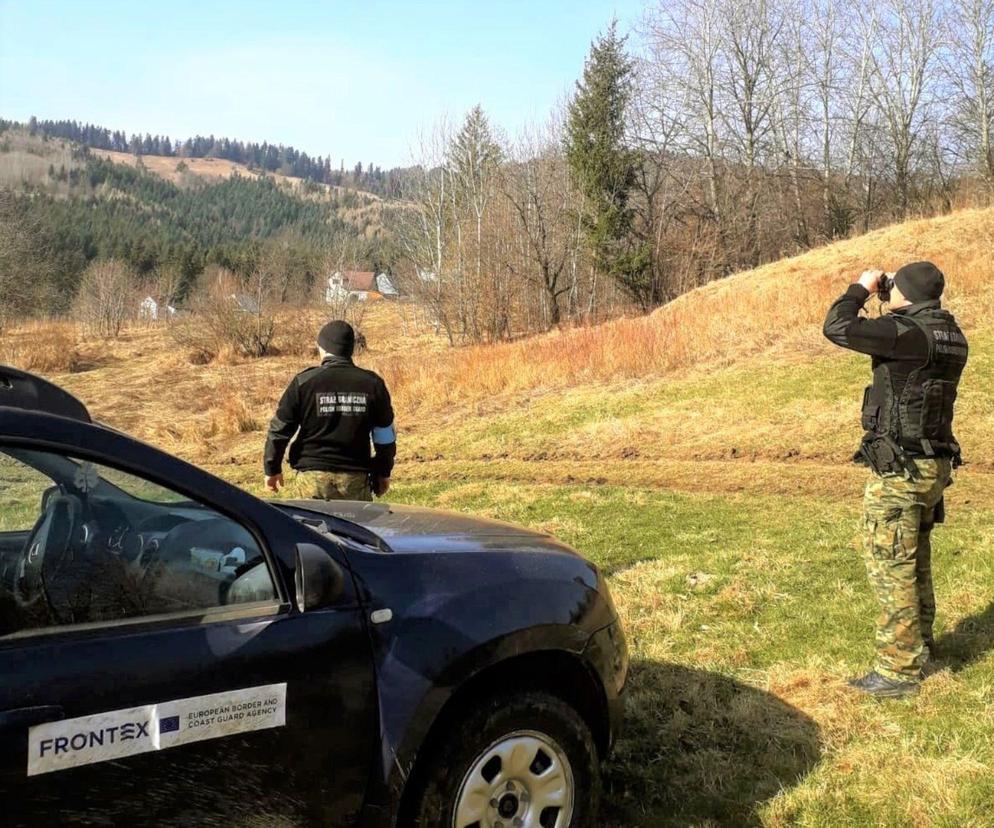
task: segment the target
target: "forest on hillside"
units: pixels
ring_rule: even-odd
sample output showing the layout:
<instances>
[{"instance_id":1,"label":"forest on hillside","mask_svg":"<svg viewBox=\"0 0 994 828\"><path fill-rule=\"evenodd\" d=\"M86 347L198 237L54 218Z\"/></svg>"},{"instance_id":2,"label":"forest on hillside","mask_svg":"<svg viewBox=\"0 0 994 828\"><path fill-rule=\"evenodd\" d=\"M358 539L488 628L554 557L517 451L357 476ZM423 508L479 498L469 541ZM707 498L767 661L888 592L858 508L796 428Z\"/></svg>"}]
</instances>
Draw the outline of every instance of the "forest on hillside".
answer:
<instances>
[{"instance_id":1,"label":"forest on hillside","mask_svg":"<svg viewBox=\"0 0 994 828\"><path fill-rule=\"evenodd\" d=\"M268 177L237 176L182 187L140 168L118 164L82 153L66 168L50 169L44 186L0 190L0 317L51 316L69 311L85 271L95 260L117 260L129 270L133 284L168 283L168 300L179 301L189 294L204 271L215 266L247 280L261 268L279 266L300 295L309 293L329 268L362 267L382 269L389 267L390 245L379 225L369 225L370 219L344 218L344 213L363 207L360 196L352 192L334 193L322 198L308 197Z\"/></svg>"},{"instance_id":2,"label":"forest on hillside","mask_svg":"<svg viewBox=\"0 0 994 828\"><path fill-rule=\"evenodd\" d=\"M33 116L25 123L0 119L0 134L9 129L24 129L30 134L69 141L81 147L129 153L137 156L148 155L182 158L219 158L245 165L249 170L281 174L327 185L357 189L386 197L399 195L404 169L385 170L371 162L365 165L360 161L347 171L342 162L335 166L330 156L313 156L292 146L262 142L250 142L222 137L196 135L186 139L173 139L168 136L135 133L129 136L123 131L69 119L57 120L39 119Z\"/></svg>"}]
</instances>

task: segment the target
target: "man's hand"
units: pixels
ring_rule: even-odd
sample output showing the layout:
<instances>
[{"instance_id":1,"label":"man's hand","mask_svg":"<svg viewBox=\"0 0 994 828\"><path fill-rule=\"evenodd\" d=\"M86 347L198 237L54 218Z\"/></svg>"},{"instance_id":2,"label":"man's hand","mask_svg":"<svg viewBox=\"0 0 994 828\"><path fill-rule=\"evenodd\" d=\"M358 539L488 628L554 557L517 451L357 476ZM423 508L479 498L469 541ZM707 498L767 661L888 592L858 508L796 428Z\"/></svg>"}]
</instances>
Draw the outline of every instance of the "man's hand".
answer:
<instances>
[{"instance_id":1,"label":"man's hand","mask_svg":"<svg viewBox=\"0 0 994 828\"><path fill-rule=\"evenodd\" d=\"M373 483L373 491L376 496L382 497L390 490L390 477L375 476Z\"/></svg>"},{"instance_id":2,"label":"man's hand","mask_svg":"<svg viewBox=\"0 0 994 828\"><path fill-rule=\"evenodd\" d=\"M267 475L265 478L265 487L276 494L284 485L284 480L282 472L275 475Z\"/></svg>"},{"instance_id":3,"label":"man's hand","mask_svg":"<svg viewBox=\"0 0 994 828\"><path fill-rule=\"evenodd\" d=\"M876 293L878 289L880 280L885 273L883 270L867 270L862 273L857 282L866 289L871 295Z\"/></svg>"}]
</instances>

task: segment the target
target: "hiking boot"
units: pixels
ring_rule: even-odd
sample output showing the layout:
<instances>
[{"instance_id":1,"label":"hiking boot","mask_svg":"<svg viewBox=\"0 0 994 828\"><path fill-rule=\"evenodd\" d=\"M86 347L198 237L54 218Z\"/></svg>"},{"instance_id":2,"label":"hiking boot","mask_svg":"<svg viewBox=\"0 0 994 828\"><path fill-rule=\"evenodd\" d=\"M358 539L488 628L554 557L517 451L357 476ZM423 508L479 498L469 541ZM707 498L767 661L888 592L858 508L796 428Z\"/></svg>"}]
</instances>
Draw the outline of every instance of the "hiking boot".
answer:
<instances>
[{"instance_id":1,"label":"hiking boot","mask_svg":"<svg viewBox=\"0 0 994 828\"><path fill-rule=\"evenodd\" d=\"M849 686L876 698L901 698L917 694L921 689L918 681L901 681L890 679L881 675L874 670L866 675L857 679L853 679L848 682Z\"/></svg>"},{"instance_id":2,"label":"hiking boot","mask_svg":"<svg viewBox=\"0 0 994 828\"><path fill-rule=\"evenodd\" d=\"M946 666L939 656L936 643L934 639L928 638L924 640L924 664L922 672L923 678L933 675L943 670Z\"/></svg>"}]
</instances>

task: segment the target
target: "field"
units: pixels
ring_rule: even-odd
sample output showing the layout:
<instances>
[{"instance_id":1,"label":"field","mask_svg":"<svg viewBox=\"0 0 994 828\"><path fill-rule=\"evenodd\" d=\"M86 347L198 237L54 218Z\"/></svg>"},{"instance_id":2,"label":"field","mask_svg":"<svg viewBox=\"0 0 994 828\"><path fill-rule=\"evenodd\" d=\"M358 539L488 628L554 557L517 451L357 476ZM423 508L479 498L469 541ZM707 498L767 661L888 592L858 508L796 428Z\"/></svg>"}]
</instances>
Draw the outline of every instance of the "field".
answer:
<instances>
[{"instance_id":1,"label":"field","mask_svg":"<svg viewBox=\"0 0 994 828\"><path fill-rule=\"evenodd\" d=\"M392 386L398 411L401 459L391 499L501 517L555 533L605 568L626 624L634 656L627 731L607 772L604 826L729 825L990 825L994 784L994 327L987 321L994 306L994 211L967 211L892 227L718 282L644 317L487 348L447 349L429 332L413 333L402 306L379 302L365 327L371 350L358 360L382 372ZM972 348L958 415L958 432L968 461L948 495L949 524L936 532L934 545L940 663L914 700L877 704L847 690L844 679L865 669L871 657L873 605L858 556L858 499L865 473L847 462L858 438L858 395L868 376L866 359L834 350L819 335L828 304L861 269L928 257L948 273L950 305L964 323ZM195 367L160 328L130 330L118 343L83 342L65 325L21 329L0 345L0 358L45 370L85 400L97 417L168 448L261 495L261 451L265 425L286 382L309 358L286 356Z\"/></svg>"},{"instance_id":2,"label":"field","mask_svg":"<svg viewBox=\"0 0 994 828\"><path fill-rule=\"evenodd\" d=\"M180 185L199 179L207 181L227 178L236 175L252 178L261 178L264 174L243 164L222 158L143 155L140 159L140 164L148 171L175 184ZM120 164L135 167L139 166L139 157L132 153L92 148L89 154ZM305 190L305 179L274 173L264 173L277 181L299 190ZM311 182L315 191L323 193L345 193L347 188ZM383 198L373 193L361 191L361 199L365 205L382 202Z\"/></svg>"},{"instance_id":3,"label":"field","mask_svg":"<svg viewBox=\"0 0 994 828\"><path fill-rule=\"evenodd\" d=\"M9 130L0 135L0 185L11 189L26 186L38 186L43 184L58 192L64 192L69 188L65 182L53 182L49 175L49 169L57 171L64 169L66 173L81 166L80 162L74 158L71 148L64 142L28 136L25 132Z\"/></svg>"}]
</instances>

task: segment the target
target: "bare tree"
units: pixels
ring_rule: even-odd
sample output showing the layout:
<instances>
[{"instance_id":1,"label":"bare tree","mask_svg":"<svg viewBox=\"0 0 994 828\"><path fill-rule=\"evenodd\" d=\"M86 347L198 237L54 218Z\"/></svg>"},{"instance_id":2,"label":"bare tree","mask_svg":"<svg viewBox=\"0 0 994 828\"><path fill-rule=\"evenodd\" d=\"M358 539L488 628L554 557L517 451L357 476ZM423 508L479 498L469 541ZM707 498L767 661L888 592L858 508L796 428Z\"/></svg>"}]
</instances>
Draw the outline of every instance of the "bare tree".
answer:
<instances>
[{"instance_id":1,"label":"bare tree","mask_svg":"<svg viewBox=\"0 0 994 828\"><path fill-rule=\"evenodd\" d=\"M487 208L494 196L496 179L501 160L501 152L488 120L481 107L477 105L467 115L461 130L449 143L449 162L456 187L453 191L457 193L470 210L475 221L475 273L478 280L482 278L483 221Z\"/></svg>"},{"instance_id":2,"label":"bare tree","mask_svg":"<svg viewBox=\"0 0 994 828\"><path fill-rule=\"evenodd\" d=\"M722 87L726 94L721 113L729 139L728 148L736 161L744 167L743 186L735 199L745 212L744 237L740 243L743 256L741 263L753 267L761 261L760 212L766 178L760 169L764 156L765 143L773 129L773 111L779 96L776 68L776 54L784 28L786 10L770 0L756 0L750 3L727 0L722 18L725 27L728 57L725 63Z\"/></svg>"},{"instance_id":3,"label":"bare tree","mask_svg":"<svg viewBox=\"0 0 994 828\"><path fill-rule=\"evenodd\" d=\"M76 298L73 305L73 315L88 334L115 338L119 336L125 321L134 316L137 309L134 272L123 262L111 259L93 261L83 273Z\"/></svg>"},{"instance_id":4,"label":"bare tree","mask_svg":"<svg viewBox=\"0 0 994 828\"><path fill-rule=\"evenodd\" d=\"M408 268L397 274L405 292L422 302L432 313L438 327L444 331L451 345L455 342L455 330L451 312L451 289L453 281L450 270L455 243L450 208L451 173L444 162L449 140L447 125L441 121L431 132L422 134L416 154L416 166L403 195L407 206L394 214L394 231L407 260Z\"/></svg>"},{"instance_id":5,"label":"bare tree","mask_svg":"<svg viewBox=\"0 0 994 828\"><path fill-rule=\"evenodd\" d=\"M308 295L315 279L317 264L305 241L299 234L290 232L265 241L261 246L254 269L260 278L268 287L270 295L269 299L279 305L300 301ZM341 233L340 237L349 240L355 240L357 246L365 250L365 245L353 233Z\"/></svg>"},{"instance_id":6,"label":"bare tree","mask_svg":"<svg viewBox=\"0 0 994 828\"><path fill-rule=\"evenodd\" d=\"M686 159L682 158L682 141L688 127L687 90L685 84L677 82L670 68L645 57L637 61L630 116L631 141L639 149L640 161L636 172L635 195L631 203L637 215L636 230L653 251L650 298L653 305L672 299L688 287L682 280L686 272L685 257L679 254L679 246L666 244L674 235L684 232L683 222L693 210L688 208L695 181Z\"/></svg>"},{"instance_id":7,"label":"bare tree","mask_svg":"<svg viewBox=\"0 0 994 828\"><path fill-rule=\"evenodd\" d=\"M892 159L898 216L907 216L910 201L912 165L923 122L933 115L938 103L930 94L936 80L936 62L940 45L942 22L936 0L885 0L873 6L879 10L876 42L869 55L872 63L870 90L887 131Z\"/></svg>"},{"instance_id":8,"label":"bare tree","mask_svg":"<svg viewBox=\"0 0 994 828\"><path fill-rule=\"evenodd\" d=\"M337 272L345 272L351 270L359 270L362 262L368 260L369 256L368 244L358 235L348 233L338 234L325 259L323 275L327 277Z\"/></svg>"},{"instance_id":9,"label":"bare tree","mask_svg":"<svg viewBox=\"0 0 994 828\"><path fill-rule=\"evenodd\" d=\"M182 273L178 268L170 265L164 265L151 273L141 284L136 296L143 296L150 297L155 303L156 307L154 312L150 309L146 308L144 300L140 303L138 311L140 318L147 323L158 321L163 322L172 321L172 315L171 308L175 308L179 300L184 281Z\"/></svg>"},{"instance_id":10,"label":"bare tree","mask_svg":"<svg viewBox=\"0 0 994 828\"><path fill-rule=\"evenodd\" d=\"M522 242L519 260L507 262L506 267L514 275L540 288L549 325L559 325L563 317L562 299L575 287L569 277L580 239L579 225L575 218L578 195L571 184L569 174L559 149L562 139L552 129L527 131L519 141L512 161L505 167L501 181L502 192L512 208Z\"/></svg>"},{"instance_id":11,"label":"bare tree","mask_svg":"<svg viewBox=\"0 0 994 828\"><path fill-rule=\"evenodd\" d=\"M810 96L811 138L812 160L816 159L821 183L821 236L830 239L842 234L849 228L840 220L834 179L836 172L836 153L845 116L845 65L843 58L847 28L839 0L810 0L807 4L801 7L797 25L808 32L806 37L802 34L807 54L803 63L804 81L808 88Z\"/></svg>"},{"instance_id":12,"label":"bare tree","mask_svg":"<svg viewBox=\"0 0 994 828\"><path fill-rule=\"evenodd\" d=\"M950 26L950 48L945 64L945 75L954 95L952 122L955 140L961 160L980 175L990 193L994 193L994 0L953 0L953 13Z\"/></svg>"},{"instance_id":13,"label":"bare tree","mask_svg":"<svg viewBox=\"0 0 994 828\"><path fill-rule=\"evenodd\" d=\"M262 357L272 352L277 325L272 309L277 288L264 273L257 272L247 280L223 268L213 267L206 271L186 307L186 314L171 327L170 332L176 342L193 350L199 361L207 362L218 356L225 348L232 349L241 356Z\"/></svg>"},{"instance_id":14,"label":"bare tree","mask_svg":"<svg viewBox=\"0 0 994 828\"><path fill-rule=\"evenodd\" d=\"M781 39L774 47L774 74L778 79L776 88L772 90L774 103L772 108L773 132L779 156L779 165L770 164L770 169L785 168L789 186L789 209L783 211L792 216L794 249L804 249L810 246L811 240L806 213L809 142L812 133L810 67L812 57L809 31L798 14L789 12L800 11L799 5L788 8Z\"/></svg>"},{"instance_id":15,"label":"bare tree","mask_svg":"<svg viewBox=\"0 0 994 828\"><path fill-rule=\"evenodd\" d=\"M722 235L724 224L724 196L721 172L723 167L723 146L720 133L721 121L719 90L725 57L726 33L722 22L723 0L687 0L680 3L661 3L647 14L643 26L648 52L648 63L666 79L656 87L667 90L685 111L680 145L674 147L703 159L705 170L705 202L708 214Z\"/></svg>"}]
</instances>

